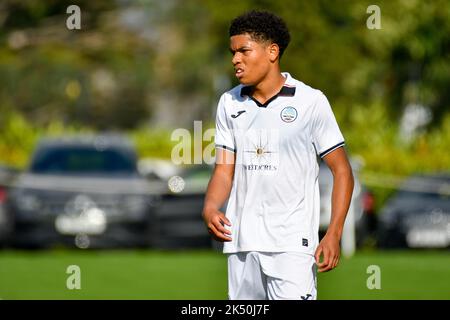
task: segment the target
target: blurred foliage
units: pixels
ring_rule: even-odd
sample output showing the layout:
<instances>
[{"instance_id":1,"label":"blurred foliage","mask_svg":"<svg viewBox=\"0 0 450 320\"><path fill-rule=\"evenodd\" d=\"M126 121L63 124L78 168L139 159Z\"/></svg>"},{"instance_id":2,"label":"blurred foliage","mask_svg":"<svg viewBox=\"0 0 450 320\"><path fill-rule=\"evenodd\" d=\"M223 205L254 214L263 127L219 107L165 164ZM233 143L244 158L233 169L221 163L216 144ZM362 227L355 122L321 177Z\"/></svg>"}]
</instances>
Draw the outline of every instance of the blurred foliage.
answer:
<instances>
[{"instance_id":1,"label":"blurred foliage","mask_svg":"<svg viewBox=\"0 0 450 320\"><path fill-rule=\"evenodd\" d=\"M86 126L67 125L60 121L54 121L45 126L36 126L19 113L15 112L11 112L7 114L4 114L0 120L0 124L2 128L2 133L0 141L0 164L8 164L19 169L24 169L28 164L32 153L39 140L44 137L52 137L56 138L67 135L91 134L100 133ZM195 134L187 130L188 136L176 139L172 137L172 130L161 128L149 128L145 126L133 129L119 131L131 141L136 148L139 158L151 158L170 159L173 147L183 142L187 143L191 148L191 161L194 162L193 154L194 156ZM214 128L212 122L202 128L203 132L210 128ZM202 149L205 149L211 141L202 141ZM112 129L101 133L114 133Z\"/></svg>"},{"instance_id":2,"label":"blurred foliage","mask_svg":"<svg viewBox=\"0 0 450 320\"><path fill-rule=\"evenodd\" d=\"M231 60L228 50L228 27L231 19L246 10L253 8L271 10L285 19L291 31L292 41L282 60L282 67L304 82L322 90L332 102L336 112L349 117L354 110L378 102L386 110L393 121L397 121L408 103L419 103L431 109L433 116L431 126L439 125L450 108L450 3L445 0L427 2L415 0L401 1L381 1L377 3L381 10L381 30L371 30L366 27L368 1L293 1L233 0L225 2L215 0L121 1L98 0L94 1L34 1L6 0L1 3L0 28L0 87L1 109L13 108L41 125L56 118L70 124L74 122L98 129L113 128L133 128L152 118L152 112L165 94L178 96L180 100L195 100L200 106L192 106L196 119L210 119L218 95L237 82L232 73ZM67 17L66 8L72 4L78 4L82 11L82 30L68 30L65 25ZM206 97L197 101L194 97Z\"/></svg>"},{"instance_id":3,"label":"blurred foliage","mask_svg":"<svg viewBox=\"0 0 450 320\"><path fill-rule=\"evenodd\" d=\"M93 130L86 127L82 127L73 125L69 126L65 125L62 121L53 121L46 126L36 126L19 113L15 112L3 113L0 119L0 124L2 131L0 142L0 163L9 164L18 168L23 168L27 166L31 155L39 139L43 137L57 137L69 134L78 134L93 133Z\"/></svg>"},{"instance_id":4,"label":"blurred foliage","mask_svg":"<svg viewBox=\"0 0 450 320\"><path fill-rule=\"evenodd\" d=\"M45 2L27 1L6 1L1 4L4 11L3 24L0 34L0 100L0 113L11 109L21 113L39 126L45 126L54 121L62 121L68 124L73 123L98 129L131 128L151 115L151 109L147 108L147 104L151 99L147 92L151 92L152 66L152 48L136 35L121 28L116 24L115 5L110 1L77 1L82 10L82 30L67 30L66 25L66 9L74 1L49 1ZM24 21L31 17L28 25Z\"/></svg>"},{"instance_id":5,"label":"blurred foliage","mask_svg":"<svg viewBox=\"0 0 450 320\"><path fill-rule=\"evenodd\" d=\"M0 162L24 167L35 141L43 135L56 135L71 132L122 130L135 141L141 156L169 157L176 142L170 141L171 129L183 126L192 131L192 120L212 121L219 94L238 83L232 72L228 33L229 22L237 15L252 8L274 11L285 19L291 32L292 40L281 62L283 70L288 71L296 78L323 91L330 100L352 155L359 155L364 161L364 171L407 175L411 173L449 170L450 128L450 3L446 0L423 1L415 0L377 1L381 11L381 30L368 30L366 21L370 14L365 11L372 1L332 1L203 0L143 0L91 1L51 0L43 1L4 0L0 5ZM432 120L425 130L406 143L399 137L399 122L406 107L411 104L422 105L431 110ZM66 29L66 8L74 3L82 9L82 30ZM161 112L169 117L172 127L159 122ZM378 191L383 199L390 190Z\"/></svg>"}]
</instances>

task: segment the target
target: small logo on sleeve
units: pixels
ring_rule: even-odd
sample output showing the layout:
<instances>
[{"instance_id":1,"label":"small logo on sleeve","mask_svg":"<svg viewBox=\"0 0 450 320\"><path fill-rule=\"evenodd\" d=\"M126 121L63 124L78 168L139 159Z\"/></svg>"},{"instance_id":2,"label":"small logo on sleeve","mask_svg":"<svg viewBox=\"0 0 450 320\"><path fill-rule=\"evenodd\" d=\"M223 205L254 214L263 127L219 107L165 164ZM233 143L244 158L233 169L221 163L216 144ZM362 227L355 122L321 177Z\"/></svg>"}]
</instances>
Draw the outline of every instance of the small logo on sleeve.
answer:
<instances>
[{"instance_id":1,"label":"small logo on sleeve","mask_svg":"<svg viewBox=\"0 0 450 320\"><path fill-rule=\"evenodd\" d=\"M302 246L308 247L308 239L302 238Z\"/></svg>"}]
</instances>

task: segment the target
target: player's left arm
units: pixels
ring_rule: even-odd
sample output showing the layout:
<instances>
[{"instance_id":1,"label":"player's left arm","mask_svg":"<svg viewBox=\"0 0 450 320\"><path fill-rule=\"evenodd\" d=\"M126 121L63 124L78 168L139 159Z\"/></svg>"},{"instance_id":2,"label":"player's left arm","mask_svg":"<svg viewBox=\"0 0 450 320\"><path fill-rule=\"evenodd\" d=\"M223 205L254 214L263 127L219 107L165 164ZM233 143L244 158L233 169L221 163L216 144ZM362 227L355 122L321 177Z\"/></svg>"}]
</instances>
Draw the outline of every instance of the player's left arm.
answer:
<instances>
[{"instance_id":1,"label":"player's left arm","mask_svg":"<svg viewBox=\"0 0 450 320\"><path fill-rule=\"evenodd\" d=\"M354 184L354 180L351 167L345 151L344 147L341 147L326 155L323 159L330 169L333 175L332 204L331 220L327 231L320 243L315 253L316 263L320 272L330 271L338 265L340 256L340 241L346 216L350 205ZM320 255L323 255L323 261L320 262Z\"/></svg>"}]
</instances>

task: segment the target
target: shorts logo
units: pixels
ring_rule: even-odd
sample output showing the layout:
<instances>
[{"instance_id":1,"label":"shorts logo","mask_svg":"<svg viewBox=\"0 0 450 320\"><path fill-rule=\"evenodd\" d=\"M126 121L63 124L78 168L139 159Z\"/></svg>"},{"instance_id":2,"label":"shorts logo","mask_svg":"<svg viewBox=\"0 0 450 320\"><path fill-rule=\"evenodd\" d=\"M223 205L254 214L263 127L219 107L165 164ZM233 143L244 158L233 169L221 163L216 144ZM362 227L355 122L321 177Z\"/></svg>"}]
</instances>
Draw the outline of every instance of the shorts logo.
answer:
<instances>
[{"instance_id":1,"label":"shorts logo","mask_svg":"<svg viewBox=\"0 0 450 320\"><path fill-rule=\"evenodd\" d=\"M308 247L308 239L302 238L302 245L306 247Z\"/></svg>"},{"instance_id":2,"label":"shorts logo","mask_svg":"<svg viewBox=\"0 0 450 320\"><path fill-rule=\"evenodd\" d=\"M281 111L280 115L282 120L285 122L289 123L294 121L297 117L297 110L293 107L292 107L288 106L290 107L286 107Z\"/></svg>"},{"instance_id":3,"label":"shorts logo","mask_svg":"<svg viewBox=\"0 0 450 320\"><path fill-rule=\"evenodd\" d=\"M301 296L301 299L304 300L309 300L310 297L311 299L312 295L310 294L306 294L306 296Z\"/></svg>"}]
</instances>

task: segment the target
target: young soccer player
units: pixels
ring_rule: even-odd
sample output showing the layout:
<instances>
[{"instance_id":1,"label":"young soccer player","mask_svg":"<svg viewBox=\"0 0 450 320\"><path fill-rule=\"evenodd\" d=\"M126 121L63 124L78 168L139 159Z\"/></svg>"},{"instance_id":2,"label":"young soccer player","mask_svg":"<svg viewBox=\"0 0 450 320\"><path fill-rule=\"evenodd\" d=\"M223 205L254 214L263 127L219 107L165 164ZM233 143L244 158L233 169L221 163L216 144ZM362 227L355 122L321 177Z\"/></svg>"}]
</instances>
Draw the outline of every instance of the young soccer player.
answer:
<instances>
[{"instance_id":1,"label":"young soccer player","mask_svg":"<svg viewBox=\"0 0 450 320\"><path fill-rule=\"evenodd\" d=\"M230 47L235 74L241 84L222 95L218 104L216 123L216 165L208 186L202 215L209 232L216 240L224 242L224 251L228 256L228 299L298 299L311 300L317 298L316 271L323 272L331 270L338 265L340 254L340 240L353 189L353 175L344 147L344 140L328 101L323 93L295 79L288 73L280 71L280 59L290 40L289 31L282 19L271 13L263 11L250 11L234 19L229 29ZM333 174L332 214L327 233L319 243L318 233L320 206L318 176L320 158L327 163ZM219 210L228 198L226 214Z\"/></svg>"}]
</instances>

